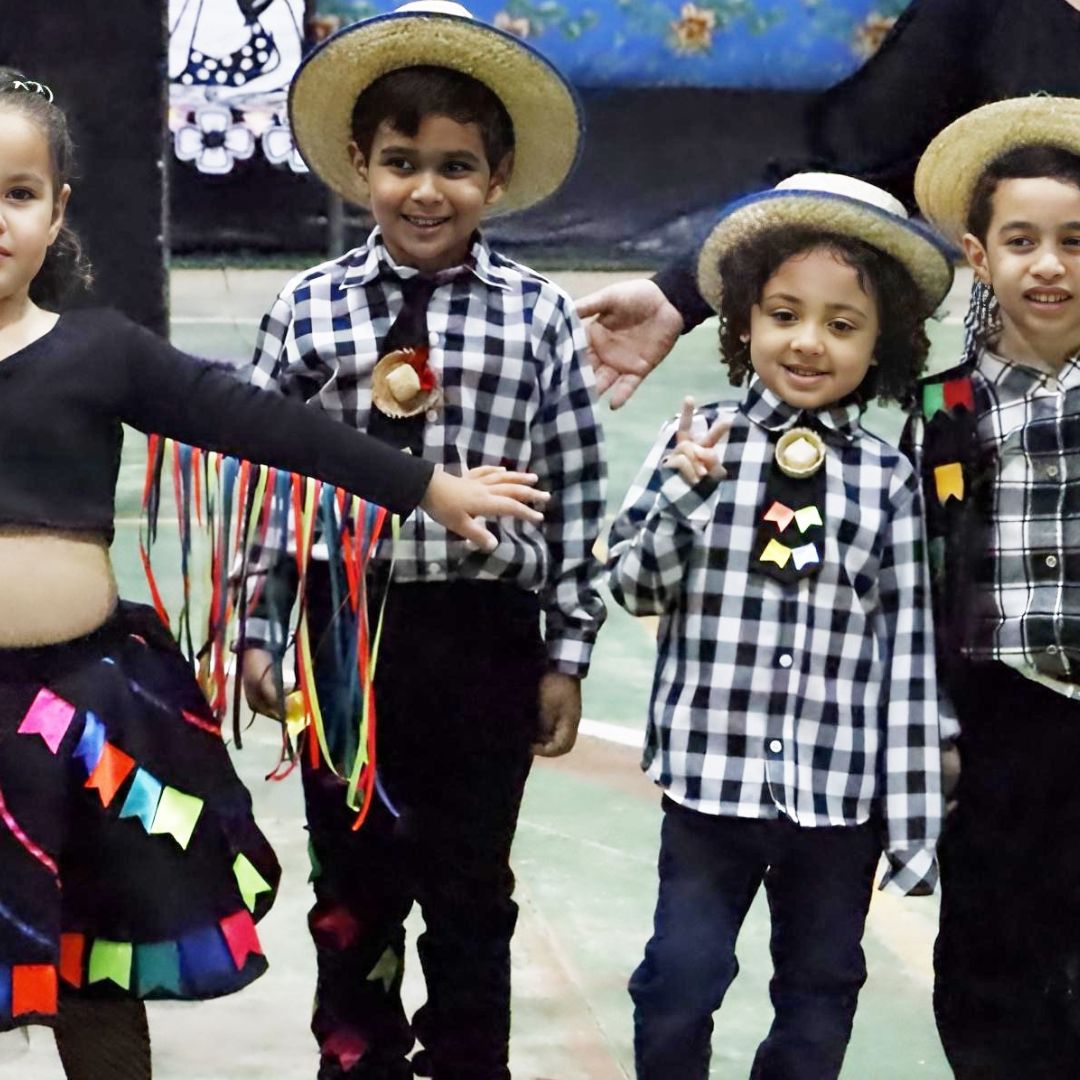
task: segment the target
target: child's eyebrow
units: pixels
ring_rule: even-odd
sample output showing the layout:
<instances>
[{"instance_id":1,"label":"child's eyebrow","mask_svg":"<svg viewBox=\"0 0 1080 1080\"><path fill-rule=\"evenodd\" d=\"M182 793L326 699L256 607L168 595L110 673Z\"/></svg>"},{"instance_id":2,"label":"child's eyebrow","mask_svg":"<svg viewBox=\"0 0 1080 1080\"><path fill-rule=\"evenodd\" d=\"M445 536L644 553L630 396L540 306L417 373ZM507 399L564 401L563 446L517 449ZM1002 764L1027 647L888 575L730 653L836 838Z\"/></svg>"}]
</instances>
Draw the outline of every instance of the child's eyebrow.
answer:
<instances>
[{"instance_id":1,"label":"child's eyebrow","mask_svg":"<svg viewBox=\"0 0 1080 1080\"><path fill-rule=\"evenodd\" d=\"M773 293L763 297L763 301L784 301L792 304L799 305L804 302L801 298L792 294L780 293ZM865 315L865 311L861 308L855 305L839 302L826 305L827 310L834 311L850 311L860 315Z\"/></svg>"},{"instance_id":2,"label":"child's eyebrow","mask_svg":"<svg viewBox=\"0 0 1080 1080\"><path fill-rule=\"evenodd\" d=\"M19 183L36 182L41 183L45 182L45 175L34 172L22 172L4 177L4 182L9 184L14 183Z\"/></svg>"},{"instance_id":3,"label":"child's eyebrow","mask_svg":"<svg viewBox=\"0 0 1080 1080\"><path fill-rule=\"evenodd\" d=\"M380 157L384 158L389 155L402 156L417 155L420 151L414 146L403 146L388 146L380 148ZM470 162L479 162L480 158L469 150L461 149L442 152L440 156L444 160L450 159L461 160L466 160Z\"/></svg>"}]
</instances>

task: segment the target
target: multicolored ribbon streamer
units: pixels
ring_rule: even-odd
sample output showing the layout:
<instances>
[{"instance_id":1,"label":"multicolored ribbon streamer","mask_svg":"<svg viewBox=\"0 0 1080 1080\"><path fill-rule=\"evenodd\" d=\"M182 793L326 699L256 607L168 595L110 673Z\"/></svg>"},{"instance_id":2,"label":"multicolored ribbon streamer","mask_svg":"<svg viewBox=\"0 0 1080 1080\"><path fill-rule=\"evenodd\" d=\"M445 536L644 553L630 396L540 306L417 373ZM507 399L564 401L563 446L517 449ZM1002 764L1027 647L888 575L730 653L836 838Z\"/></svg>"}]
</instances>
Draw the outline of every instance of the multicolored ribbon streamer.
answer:
<instances>
[{"instance_id":1,"label":"multicolored ribbon streamer","mask_svg":"<svg viewBox=\"0 0 1080 1080\"><path fill-rule=\"evenodd\" d=\"M257 548L265 549L268 536L295 536L295 556L300 585L295 622L288 635L295 652L299 695L305 720L300 738L292 739L296 724L282 727L282 752L269 779L282 779L294 768L299 753L306 753L311 764L328 768L347 780L348 804L356 811L358 828L378 791L375 746L376 713L373 688L383 609L373 630L368 621L367 567L386 529L387 510L311 479L150 436L144 491L140 551L155 609L168 626L171 621L153 572L151 552L158 535L164 475L171 475L180 544L182 604L174 629L193 662L198 664L200 679L216 720L222 723L228 710L228 671L235 641L243 638L247 615L259 597L262 585L248 583L250 553ZM317 530L343 572L338 601L357 621L355 664L359 694L355 752L339 763L332 760L315 683L313 652L308 619L307 576ZM196 552L208 548L208 609L200 631L193 610ZM241 746L240 710L241 696L238 679L232 701L234 740ZM389 528L395 542L400 532L396 517Z\"/></svg>"}]
</instances>

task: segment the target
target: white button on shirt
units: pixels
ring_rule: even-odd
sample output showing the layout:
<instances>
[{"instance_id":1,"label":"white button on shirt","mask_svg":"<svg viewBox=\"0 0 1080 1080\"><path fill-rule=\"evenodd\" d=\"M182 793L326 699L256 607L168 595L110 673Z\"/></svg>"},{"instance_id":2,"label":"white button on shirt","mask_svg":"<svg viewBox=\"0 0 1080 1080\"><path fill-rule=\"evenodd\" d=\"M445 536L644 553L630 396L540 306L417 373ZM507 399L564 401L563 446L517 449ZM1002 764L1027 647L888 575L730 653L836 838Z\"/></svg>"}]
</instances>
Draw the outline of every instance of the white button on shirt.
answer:
<instances>
[{"instance_id":1,"label":"white button on shirt","mask_svg":"<svg viewBox=\"0 0 1080 1080\"><path fill-rule=\"evenodd\" d=\"M791 667L793 662L791 655L787 654L782 654L778 660L779 665L786 669Z\"/></svg>"}]
</instances>

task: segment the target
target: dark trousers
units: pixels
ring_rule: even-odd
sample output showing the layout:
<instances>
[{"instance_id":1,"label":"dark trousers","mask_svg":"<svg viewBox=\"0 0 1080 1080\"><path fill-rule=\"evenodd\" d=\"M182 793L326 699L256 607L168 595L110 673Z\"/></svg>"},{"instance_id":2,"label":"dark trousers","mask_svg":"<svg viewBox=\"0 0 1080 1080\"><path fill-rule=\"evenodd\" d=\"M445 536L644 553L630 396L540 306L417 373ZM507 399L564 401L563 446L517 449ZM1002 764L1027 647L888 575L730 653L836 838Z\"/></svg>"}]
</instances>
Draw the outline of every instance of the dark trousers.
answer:
<instances>
[{"instance_id":1,"label":"dark trousers","mask_svg":"<svg viewBox=\"0 0 1080 1080\"><path fill-rule=\"evenodd\" d=\"M935 948L935 1014L946 1055L959 1080L1076 1080L1080 1071L1080 704L1037 684L998 662L970 665L950 688L961 720L961 768L956 809L948 816L939 848L942 892L940 929Z\"/></svg>"},{"instance_id":2,"label":"dark trousers","mask_svg":"<svg viewBox=\"0 0 1080 1080\"><path fill-rule=\"evenodd\" d=\"M867 973L860 942L881 847L877 827L802 828L783 818L767 821L705 815L665 799L659 863L660 886L653 935L628 987L635 1006L635 1057L638 1080L708 1080L713 1018L738 970L734 944L758 887L764 882L772 919L771 946L774 974L769 987L775 1014L770 1032L757 1051L751 1075L754 1080L824 1080L838 1076L849 1039L858 995Z\"/></svg>"},{"instance_id":3,"label":"dark trousers","mask_svg":"<svg viewBox=\"0 0 1080 1080\"><path fill-rule=\"evenodd\" d=\"M436 1080L506 1080L510 1019L510 942L517 916L509 856L536 731L538 685L544 664L536 597L504 584L462 583L393 586L388 600L376 678L378 776L397 817L378 797L363 827L352 832L353 813L346 809L344 785L329 770L304 768L304 785L314 869L315 904L308 917L318 960L317 1002L312 1026L322 1052L322 1077L392 1078L412 1075L405 1058L419 1037ZM410 1024L399 997L404 949L403 922L417 901L426 926L417 944L427 987L427 1002Z\"/></svg>"}]
</instances>

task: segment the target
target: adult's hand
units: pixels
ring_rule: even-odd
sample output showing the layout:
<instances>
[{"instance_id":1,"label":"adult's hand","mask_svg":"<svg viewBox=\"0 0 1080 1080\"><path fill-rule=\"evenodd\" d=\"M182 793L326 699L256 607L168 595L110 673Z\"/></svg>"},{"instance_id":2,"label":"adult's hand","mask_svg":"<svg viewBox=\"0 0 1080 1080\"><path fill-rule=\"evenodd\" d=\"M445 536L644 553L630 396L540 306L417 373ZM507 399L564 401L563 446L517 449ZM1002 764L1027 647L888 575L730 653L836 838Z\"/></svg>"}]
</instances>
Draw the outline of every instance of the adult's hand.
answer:
<instances>
[{"instance_id":1,"label":"adult's hand","mask_svg":"<svg viewBox=\"0 0 1080 1080\"><path fill-rule=\"evenodd\" d=\"M617 409L631 397L640 383L669 353L684 327L683 317L652 280L642 279L609 285L577 301L577 312L585 320L591 357L596 374L599 394L611 390L610 406Z\"/></svg>"}]
</instances>

